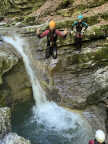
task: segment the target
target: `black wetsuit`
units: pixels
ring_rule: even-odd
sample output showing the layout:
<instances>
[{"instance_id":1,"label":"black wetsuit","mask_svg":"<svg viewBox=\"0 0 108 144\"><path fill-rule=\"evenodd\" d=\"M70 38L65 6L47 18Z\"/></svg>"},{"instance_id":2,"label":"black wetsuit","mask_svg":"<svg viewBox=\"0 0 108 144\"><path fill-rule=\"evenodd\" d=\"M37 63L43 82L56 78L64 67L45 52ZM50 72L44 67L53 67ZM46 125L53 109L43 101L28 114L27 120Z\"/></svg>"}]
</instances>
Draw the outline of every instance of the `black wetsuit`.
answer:
<instances>
[{"instance_id":1,"label":"black wetsuit","mask_svg":"<svg viewBox=\"0 0 108 144\"><path fill-rule=\"evenodd\" d=\"M76 32L75 41L75 45L78 50L79 48L79 51L81 51L82 43L82 34L81 33L83 28L85 28L85 31L88 27L88 25L84 22L76 22L78 21L74 22L73 26L72 24L72 29L73 31L74 27L76 28Z\"/></svg>"},{"instance_id":2,"label":"black wetsuit","mask_svg":"<svg viewBox=\"0 0 108 144\"><path fill-rule=\"evenodd\" d=\"M50 58L48 57L53 56L54 59L58 58L57 57L57 44L56 43L57 39L57 35L55 31L56 30L52 31L51 33L51 30L48 34L47 37L47 45L46 54L46 58Z\"/></svg>"}]
</instances>

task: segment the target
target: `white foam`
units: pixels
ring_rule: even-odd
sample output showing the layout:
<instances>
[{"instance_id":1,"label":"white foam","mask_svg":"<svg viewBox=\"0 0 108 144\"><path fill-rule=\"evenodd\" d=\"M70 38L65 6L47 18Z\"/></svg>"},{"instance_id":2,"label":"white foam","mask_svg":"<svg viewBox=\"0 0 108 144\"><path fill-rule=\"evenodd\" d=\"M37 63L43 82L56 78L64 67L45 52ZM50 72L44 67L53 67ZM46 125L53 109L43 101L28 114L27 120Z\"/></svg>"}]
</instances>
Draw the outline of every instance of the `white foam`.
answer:
<instances>
[{"instance_id":1,"label":"white foam","mask_svg":"<svg viewBox=\"0 0 108 144\"><path fill-rule=\"evenodd\" d=\"M85 137L85 139L89 137L91 132L91 130L88 124L82 118L80 114L77 114L73 112L67 110L59 106L53 102L47 102L36 109L34 106L33 109L33 116L30 121L34 123L36 120L38 124L43 125L44 125L45 129L51 130L55 131L65 137L71 139L78 136Z\"/></svg>"}]
</instances>

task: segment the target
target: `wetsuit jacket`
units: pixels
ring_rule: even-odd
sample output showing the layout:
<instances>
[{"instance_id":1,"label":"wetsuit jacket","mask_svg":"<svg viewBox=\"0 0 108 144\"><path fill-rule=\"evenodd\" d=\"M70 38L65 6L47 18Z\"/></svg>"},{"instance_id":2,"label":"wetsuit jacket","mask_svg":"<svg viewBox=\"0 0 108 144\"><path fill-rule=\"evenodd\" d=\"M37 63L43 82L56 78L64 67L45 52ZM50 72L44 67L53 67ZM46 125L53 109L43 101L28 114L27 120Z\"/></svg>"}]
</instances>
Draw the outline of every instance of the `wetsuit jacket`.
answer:
<instances>
[{"instance_id":1,"label":"wetsuit jacket","mask_svg":"<svg viewBox=\"0 0 108 144\"><path fill-rule=\"evenodd\" d=\"M73 31L74 27L76 27L76 31L79 32L81 32L84 26L85 30L89 27L88 26L87 23L83 22L79 22L75 21L73 25L72 23L72 29Z\"/></svg>"},{"instance_id":2,"label":"wetsuit jacket","mask_svg":"<svg viewBox=\"0 0 108 144\"><path fill-rule=\"evenodd\" d=\"M99 143L95 140L91 140L90 139L89 144L101 144ZM106 142L102 143L102 144L106 144L104 143Z\"/></svg>"},{"instance_id":3,"label":"wetsuit jacket","mask_svg":"<svg viewBox=\"0 0 108 144\"><path fill-rule=\"evenodd\" d=\"M55 46L56 46L57 36L59 36L64 38L67 36L61 32L60 31L55 29L55 30L51 32L50 30L47 30L43 32L43 33L38 35L39 38L43 38L43 37L47 36L47 46L52 46L50 45Z\"/></svg>"},{"instance_id":4,"label":"wetsuit jacket","mask_svg":"<svg viewBox=\"0 0 108 144\"><path fill-rule=\"evenodd\" d=\"M49 35L50 34L50 30L47 30L43 32L43 33L37 36L40 38L42 38ZM67 36L58 30L54 30L54 34L58 35L56 36L64 37L65 38Z\"/></svg>"}]
</instances>

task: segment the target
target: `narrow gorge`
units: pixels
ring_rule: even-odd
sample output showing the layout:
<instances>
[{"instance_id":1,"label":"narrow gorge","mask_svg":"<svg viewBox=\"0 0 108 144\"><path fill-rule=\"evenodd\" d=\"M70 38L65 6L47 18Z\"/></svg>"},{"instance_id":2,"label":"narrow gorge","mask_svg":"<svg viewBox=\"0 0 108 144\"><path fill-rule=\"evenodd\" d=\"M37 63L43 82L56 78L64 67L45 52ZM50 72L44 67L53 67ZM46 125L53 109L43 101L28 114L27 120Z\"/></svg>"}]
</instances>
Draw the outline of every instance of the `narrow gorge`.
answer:
<instances>
[{"instance_id":1,"label":"narrow gorge","mask_svg":"<svg viewBox=\"0 0 108 144\"><path fill-rule=\"evenodd\" d=\"M73 143L77 144L80 142L87 144L90 139L94 139L94 136L97 129L102 129L106 134L106 144L108 143L108 83L108 32L108 2L104 0L100 0L96 3L94 0L90 0L86 3L85 0L77 1L72 0L68 1L55 0L52 2L49 0L44 1L40 0L33 0L30 2L27 0L21 0L5 1L0 2L2 6L0 10L1 15L0 30L1 39L0 44L0 123L0 144L44 144L55 144L53 143L62 144L64 143L69 144ZM83 47L81 53L78 53L74 46L74 36L69 34L65 40L59 39L57 40L58 48L58 59L56 64L52 66L51 62L52 58L45 61L46 38L40 40L36 35L36 29L40 27L41 32L47 28L49 19L55 19L56 21L57 29L63 30L65 27L70 31L72 23L75 21L79 13L83 14L85 20L89 26L83 40Z\"/></svg>"}]
</instances>

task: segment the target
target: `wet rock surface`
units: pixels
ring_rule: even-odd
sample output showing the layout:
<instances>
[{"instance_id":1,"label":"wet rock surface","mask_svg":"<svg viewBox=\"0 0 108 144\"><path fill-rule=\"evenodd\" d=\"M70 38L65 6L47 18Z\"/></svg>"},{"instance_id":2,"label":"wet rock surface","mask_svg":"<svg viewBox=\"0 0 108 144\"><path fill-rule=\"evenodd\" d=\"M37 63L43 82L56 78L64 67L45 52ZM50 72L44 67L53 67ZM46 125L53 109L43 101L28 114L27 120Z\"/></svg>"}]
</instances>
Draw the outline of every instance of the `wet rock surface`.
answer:
<instances>
[{"instance_id":1,"label":"wet rock surface","mask_svg":"<svg viewBox=\"0 0 108 144\"><path fill-rule=\"evenodd\" d=\"M7 133L11 131L11 113L9 108L5 107L6 108L0 108L0 139L2 139Z\"/></svg>"},{"instance_id":2,"label":"wet rock surface","mask_svg":"<svg viewBox=\"0 0 108 144\"><path fill-rule=\"evenodd\" d=\"M0 49L0 92L0 105L2 106L6 106L6 105L10 106L22 101L22 102L27 101L31 99L32 99L32 94L31 85L29 81L29 79L24 66L23 61L20 56L14 49L12 46L3 42L1 42Z\"/></svg>"},{"instance_id":3,"label":"wet rock surface","mask_svg":"<svg viewBox=\"0 0 108 144\"><path fill-rule=\"evenodd\" d=\"M87 44L83 44L82 52L80 53L72 46L67 47L63 47L58 50L59 56L57 63L58 64L52 65L51 60L50 58L49 64L47 64L43 65L43 63L47 63L48 62L43 62L42 57L38 58L39 61L39 58L42 64L40 67L43 66L45 70L45 65L47 65L48 69L43 72L40 68L40 72L46 73L47 79L45 80L44 78L44 84L47 88L46 92L48 93L48 99L51 100L55 101L59 104L66 107L73 109L82 109L84 112L85 117L93 128L95 135L95 131L100 128L106 131L107 123L107 113L108 95L107 74L108 73L107 62L108 57L107 56L107 44L106 46L107 40L102 40L104 41L97 41L92 43L92 42ZM44 52L43 51L39 53L41 54L40 55ZM41 76L42 80L43 82L43 78Z\"/></svg>"},{"instance_id":4,"label":"wet rock surface","mask_svg":"<svg viewBox=\"0 0 108 144\"><path fill-rule=\"evenodd\" d=\"M4 144L31 144L29 140L24 139L24 138L19 136L15 133L9 133L9 134L5 136L2 142Z\"/></svg>"},{"instance_id":5,"label":"wet rock surface","mask_svg":"<svg viewBox=\"0 0 108 144\"><path fill-rule=\"evenodd\" d=\"M101 47L98 41L97 44L95 42L93 46L97 45L97 47L92 48L92 46L88 45L88 47L83 48L81 54L74 50L74 47L65 47L61 49L59 49L59 58L57 63L54 67L51 65L48 66L48 70L49 74L47 76L49 80L48 82L46 81L47 86L51 84L50 82L51 78L53 82L52 89L58 93L58 95L56 96L56 100L52 95L52 99L54 98L55 100L61 104L63 104L71 108L84 108L88 105L95 104L102 101L106 98L107 89L107 57L106 53L107 47L104 47L102 43ZM61 57L64 55L64 58ZM100 81L101 85L99 83Z\"/></svg>"},{"instance_id":6,"label":"wet rock surface","mask_svg":"<svg viewBox=\"0 0 108 144\"><path fill-rule=\"evenodd\" d=\"M101 129L106 132L107 132L106 129L105 122L106 124L107 117L106 110L105 106L101 103L101 104L96 105L98 106L94 105L90 106L84 110L83 114L86 119L87 119L89 123L92 127L93 132L95 136L95 132L97 129Z\"/></svg>"},{"instance_id":7,"label":"wet rock surface","mask_svg":"<svg viewBox=\"0 0 108 144\"><path fill-rule=\"evenodd\" d=\"M11 94L7 97L5 98L8 98L8 103L7 103L9 106L12 105L22 102L28 101L32 99L32 91L31 84L30 84L28 76L26 72L25 67L21 59L20 62L18 62L16 66L10 71L9 71L7 75L4 76L4 81L5 81L3 85L6 87L7 87L8 91L7 90L8 95L9 93ZM5 92L5 89L4 90Z\"/></svg>"},{"instance_id":8,"label":"wet rock surface","mask_svg":"<svg viewBox=\"0 0 108 144\"><path fill-rule=\"evenodd\" d=\"M3 45L1 41L0 48L0 75L1 79L0 80L0 84L2 84L2 78L3 74L7 72L12 69L13 66L17 64L18 60L18 58L10 51L12 50L8 50L11 48L7 45L7 47L4 43ZM6 47L8 48L5 48Z\"/></svg>"}]
</instances>

